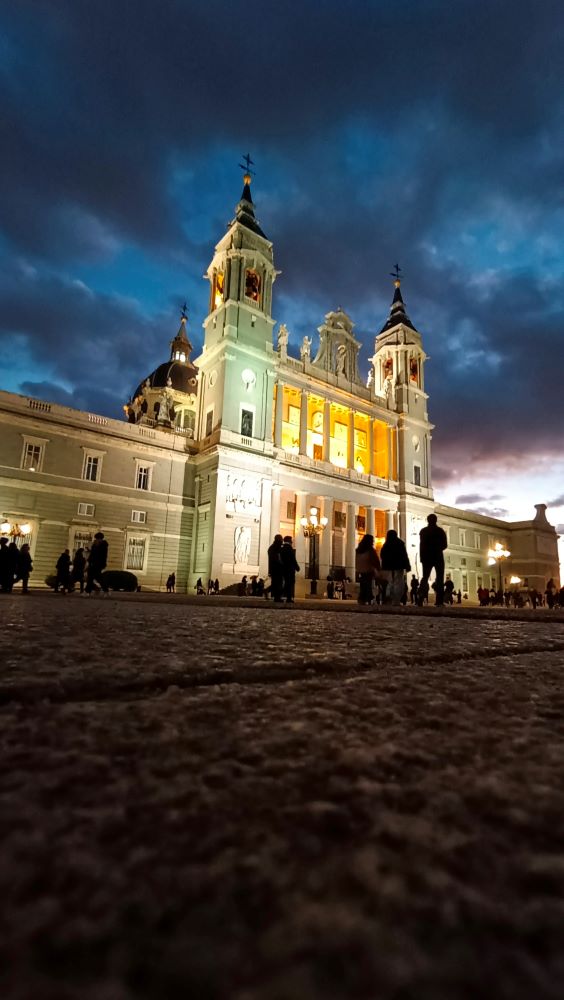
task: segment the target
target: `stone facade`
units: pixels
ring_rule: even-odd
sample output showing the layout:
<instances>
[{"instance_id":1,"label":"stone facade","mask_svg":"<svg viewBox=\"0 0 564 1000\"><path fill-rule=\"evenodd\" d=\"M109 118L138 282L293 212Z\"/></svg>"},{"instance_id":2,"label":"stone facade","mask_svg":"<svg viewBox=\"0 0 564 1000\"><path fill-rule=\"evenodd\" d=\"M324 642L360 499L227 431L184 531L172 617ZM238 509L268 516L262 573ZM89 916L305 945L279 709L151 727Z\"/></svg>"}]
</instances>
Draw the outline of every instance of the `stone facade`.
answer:
<instances>
[{"instance_id":1,"label":"stone facade","mask_svg":"<svg viewBox=\"0 0 564 1000\"><path fill-rule=\"evenodd\" d=\"M216 247L208 272L210 300L201 355L192 363L184 313L168 360L142 381L125 407L127 423L8 393L0 393L0 511L4 530L21 541L28 536L34 559L34 584L51 572L61 549L88 543L96 530L103 530L110 543L110 567L132 569L144 587L163 589L168 573L176 571L178 590L193 589L197 577L219 579L223 587L253 574L267 575L267 548L277 531L294 536L299 564L308 570L309 550L299 520L313 510L328 521L320 536L316 564L321 581L331 572L354 578L354 550L362 534L370 531L381 545L387 529L394 526L405 540L414 571L418 572L418 533L433 509L450 536L446 568L457 588L473 597L478 585L498 587L499 567L488 563L488 551L498 542L512 553L502 564L502 584L513 575L542 591L549 577L559 578L556 532L539 504L533 521L510 523L437 505L433 499L431 465L431 425L424 379L426 358L421 336L407 314L397 279L389 317L375 338L367 385L361 382L354 325L343 309L329 312L318 329L319 341L314 353L313 337L305 337L297 359L288 353L289 331L281 324L273 339L272 287L276 277L272 246L255 217L248 177L232 223ZM301 574L298 593L308 585Z\"/></svg>"}]
</instances>

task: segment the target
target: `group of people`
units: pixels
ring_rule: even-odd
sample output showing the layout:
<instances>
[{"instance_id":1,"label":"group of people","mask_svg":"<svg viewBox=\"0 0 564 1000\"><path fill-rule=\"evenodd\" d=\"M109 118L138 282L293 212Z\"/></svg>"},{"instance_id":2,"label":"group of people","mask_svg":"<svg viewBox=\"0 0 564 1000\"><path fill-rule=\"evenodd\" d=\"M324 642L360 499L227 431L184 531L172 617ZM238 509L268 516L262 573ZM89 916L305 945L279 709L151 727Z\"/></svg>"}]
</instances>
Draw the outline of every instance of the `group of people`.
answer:
<instances>
[{"instance_id":1,"label":"group of people","mask_svg":"<svg viewBox=\"0 0 564 1000\"><path fill-rule=\"evenodd\" d=\"M220 591L219 579L216 578L215 580L209 579L207 585L207 591L200 576L197 581L195 587L196 593L198 596L209 595L218 595ZM174 577L174 574L170 575Z\"/></svg>"},{"instance_id":2,"label":"group of people","mask_svg":"<svg viewBox=\"0 0 564 1000\"><path fill-rule=\"evenodd\" d=\"M275 603L294 604L295 582L296 573L301 571L297 561L292 537L276 534L273 542L268 549L268 572L271 580L270 591L270 596Z\"/></svg>"},{"instance_id":3,"label":"group of people","mask_svg":"<svg viewBox=\"0 0 564 1000\"><path fill-rule=\"evenodd\" d=\"M356 550L356 571L359 581L358 603L365 605L381 600L393 604L406 604L408 597L407 575L411 567L405 544L394 529L389 529L379 555L374 546L374 537L368 533L362 538ZM429 578L434 568L435 578L433 586L436 596L435 605L442 606L445 602L444 563L444 552L447 547L447 535L437 523L437 515L429 514L427 520L427 526L420 531L420 556L422 567L422 576L420 581L413 575L410 588L411 602L420 606L429 599ZM451 581L447 581L447 601L452 604L454 586ZM377 586L376 596L374 590L375 582Z\"/></svg>"},{"instance_id":4,"label":"group of people","mask_svg":"<svg viewBox=\"0 0 564 1000\"><path fill-rule=\"evenodd\" d=\"M103 596L109 596L108 586L104 578L103 573L107 565L108 555L108 543L102 532L96 532L91 547L86 553L83 547L79 547L72 558L68 548L63 551L57 560L54 591L63 595L72 592L77 584L82 596L91 596L92 592L101 589Z\"/></svg>"},{"instance_id":5,"label":"group of people","mask_svg":"<svg viewBox=\"0 0 564 1000\"><path fill-rule=\"evenodd\" d=\"M22 581L22 594L29 594L28 583L33 567L29 544L25 543L19 548L15 541L10 542L4 536L0 541L0 593L11 593L15 584Z\"/></svg>"}]
</instances>

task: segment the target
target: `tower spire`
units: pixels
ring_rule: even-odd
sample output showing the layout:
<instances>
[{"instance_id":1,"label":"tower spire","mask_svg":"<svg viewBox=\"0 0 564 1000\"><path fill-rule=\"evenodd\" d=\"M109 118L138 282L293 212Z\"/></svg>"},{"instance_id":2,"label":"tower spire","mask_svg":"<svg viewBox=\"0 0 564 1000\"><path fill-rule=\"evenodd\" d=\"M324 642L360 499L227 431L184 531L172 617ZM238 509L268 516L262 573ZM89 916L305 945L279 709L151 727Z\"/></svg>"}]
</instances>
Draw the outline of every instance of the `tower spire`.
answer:
<instances>
[{"instance_id":1,"label":"tower spire","mask_svg":"<svg viewBox=\"0 0 564 1000\"><path fill-rule=\"evenodd\" d=\"M171 342L171 360L178 360L184 362L189 361L190 354L193 348L188 338L187 334L188 308L185 301L181 310L180 326L175 337Z\"/></svg>"},{"instance_id":2,"label":"tower spire","mask_svg":"<svg viewBox=\"0 0 564 1000\"><path fill-rule=\"evenodd\" d=\"M394 293L388 319L380 331L380 334L400 324L402 324L414 330L416 330L406 311L404 302L401 291L401 278L402 270L397 262L390 273L390 276L394 278Z\"/></svg>"},{"instance_id":3,"label":"tower spire","mask_svg":"<svg viewBox=\"0 0 564 1000\"><path fill-rule=\"evenodd\" d=\"M235 209L236 214L235 220L258 235L266 238L255 216L254 207L251 192L251 184L254 171L251 170L251 166L254 162L248 152L241 159L245 162L238 164L244 172L243 177L244 185L240 200Z\"/></svg>"}]
</instances>

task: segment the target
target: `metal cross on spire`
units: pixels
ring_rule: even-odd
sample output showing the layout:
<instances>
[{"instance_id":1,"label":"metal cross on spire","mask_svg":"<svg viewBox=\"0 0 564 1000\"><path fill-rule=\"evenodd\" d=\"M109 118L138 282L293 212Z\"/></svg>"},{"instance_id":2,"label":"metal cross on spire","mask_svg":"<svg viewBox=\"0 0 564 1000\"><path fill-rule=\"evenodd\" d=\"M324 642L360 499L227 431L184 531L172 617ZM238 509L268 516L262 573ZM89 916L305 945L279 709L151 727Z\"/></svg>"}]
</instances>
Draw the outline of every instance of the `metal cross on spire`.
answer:
<instances>
[{"instance_id":1,"label":"metal cross on spire","mask_svg":"<svg viewBox=\"0 0 564 1000\"><path fill-rule=\"evenodd\" d=\"M181 319L188 319L188 309L186 301L185 301L182 307L181 314Z\"/></svg>"},{"instance_id":2,"label":"metal cross on spire","mask_svg":"<svg viewBox=\"0 0 564 1000\"><path fill-rule=\"evenodd\" d=\"M390 274L396 281L400 281L400 277L402 273L402 269L397 262L394 266L393 264L393 270Z\"/></svg>"},{"instance_id":3,"label":"metal cross on spire","mask_svg":"<svg viewBox=\"0 0 564 1000\"><path fill-rule=\"evenodd\" d=\"M239 166L244 170L246 174L255 174L250 168L250 164L254 165L254 161L251 158L250 154L248 153L244 155L243 154L242 159L246 163L240 163Z\"/></svg>"}]
</instances>

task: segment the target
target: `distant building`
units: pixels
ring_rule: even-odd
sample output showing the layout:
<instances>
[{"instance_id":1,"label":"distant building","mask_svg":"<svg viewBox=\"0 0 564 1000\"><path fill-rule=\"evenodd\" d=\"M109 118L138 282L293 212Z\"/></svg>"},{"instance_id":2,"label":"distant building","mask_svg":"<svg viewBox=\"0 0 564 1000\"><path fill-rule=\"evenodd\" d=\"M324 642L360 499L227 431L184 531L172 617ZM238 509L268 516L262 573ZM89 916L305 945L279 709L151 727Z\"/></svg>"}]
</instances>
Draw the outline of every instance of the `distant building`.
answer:
<instances>
[{"instance_id":1,"label":"distant building","mask_svg":"<svg viewBox=\"0 0 564 1000\"><path fill-rule=\"evenodd\" d=\"M133 570L145 588L164 588L168 574L175 571L178 591L193 589L197 577L219 579L223 588L251 574L267 576L267 549L276 532L294 536L299 564L308 572L309 549L299 521L312 512L328 521L320 536L316 567L321 582L330 574L354 578L354 552L360 536L370 531L381 545L387 529L394 526L406 542L414 571L418 573L418 534L429 512L436 511L449 536L447 571L458 589L474 598L477 586L499 587L499 566L489 564L488 551L498 543L512 554L501 562L502 586L513 576L542 591L549 577L559 577L557 536L540 503L533 521L511 523L434 503L431 473L431 433L424 376L426 357L420 334L408 316L397 279L389 316L375 338L367 385L358 374L359 345L351 318L339 307L324 317L314 351L313 337L304 337L299 359L288 355L288 329L280 324L273 342L272 287L276 277L272 245L256 220L248 176L229 229L217 245L207 273L211 294L202 353L193 363L184 312L167 361L139 383L125 409L126 423L11 393L0 392L0 530L19 541L29 540L34 560L34 583L43 581L63 548L89 547L95 531L103 530L110 543L110 566Z\"/></svg>"}]
</instances>

